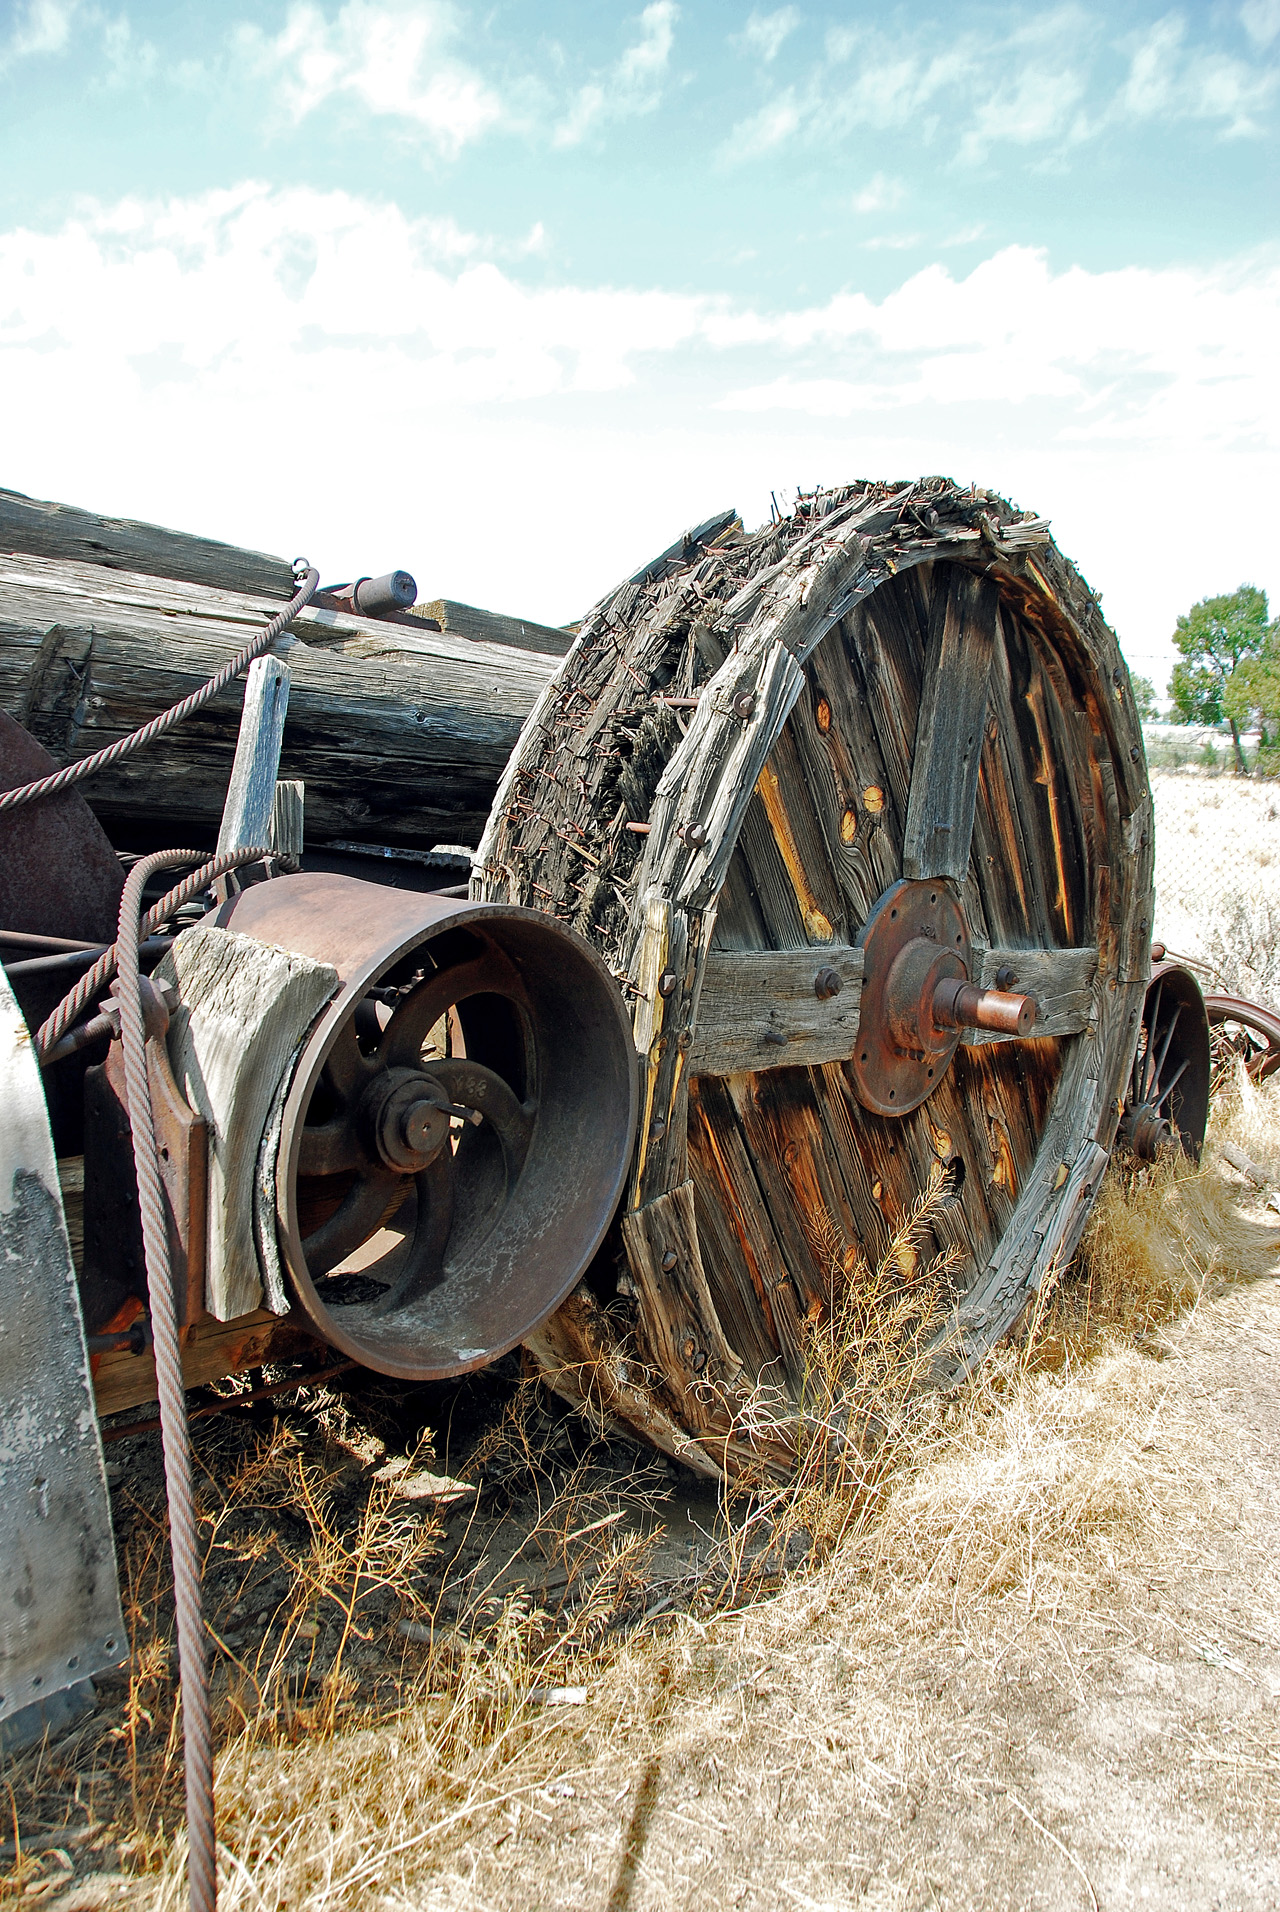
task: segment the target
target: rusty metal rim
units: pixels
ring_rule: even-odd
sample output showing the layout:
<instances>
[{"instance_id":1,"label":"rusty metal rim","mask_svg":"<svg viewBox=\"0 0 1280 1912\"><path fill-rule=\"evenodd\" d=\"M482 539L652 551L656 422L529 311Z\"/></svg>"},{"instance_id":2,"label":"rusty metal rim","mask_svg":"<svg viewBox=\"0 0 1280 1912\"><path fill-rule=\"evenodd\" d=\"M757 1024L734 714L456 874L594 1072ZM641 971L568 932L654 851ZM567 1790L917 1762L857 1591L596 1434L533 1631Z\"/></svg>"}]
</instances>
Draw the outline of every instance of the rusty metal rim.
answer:
<instances>
[{"instance_id":1,"label":"rusty metal rim","mask_svg":"<svg viewBox=\"0 0 1280 1912\"><path fill-rule=\"evenodd\" d=\"M346 979L312 1026L285 1100L281 1134L289 1139L287 1148L282 1145L276 1167L276 1211L281 1250L298 1300L309 1321L327 1342L362 1365L373 1365L369 1345L343 1329L317 1292L303 1252L295 1194L305 1115L336 1036L376 978L444 930L476 926L483 930L514 920L570 939L579 955L586 957L616 1007L628 1054L634 1054L632 1030L615 981L604 962L585 940L552 917L523 907L440 899L439 892L424 894L422 901L436 906L429 921L403 938L395 938L368 956ZM474 1358L451 1364L449 1374L467 1373L489 1364L531 1333L560 1305L601 1243L621 1197L630 1168L631 1145L621 1155L606 1197L601 1201L601 1218L561 1286L519 1333L475 1353ZM633 1139L638 1111L638 1069L627 1070L626 1132ZM411 1363L400 1364L380 1356L378 1370L409 1380L422 1378L422 1369Z\"/></svg>"}]
</instances>

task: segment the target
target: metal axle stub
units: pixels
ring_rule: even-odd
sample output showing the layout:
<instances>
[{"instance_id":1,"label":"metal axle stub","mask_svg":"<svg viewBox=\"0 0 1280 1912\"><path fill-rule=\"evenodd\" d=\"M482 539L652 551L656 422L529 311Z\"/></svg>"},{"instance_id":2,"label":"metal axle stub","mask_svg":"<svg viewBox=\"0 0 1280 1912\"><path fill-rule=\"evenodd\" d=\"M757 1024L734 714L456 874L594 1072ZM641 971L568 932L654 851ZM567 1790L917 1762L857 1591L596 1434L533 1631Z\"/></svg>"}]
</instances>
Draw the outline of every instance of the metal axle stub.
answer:
<instances>
[{"instance_id":1,"label":"metal axle stub","mask_svg":"<svg viewBox=\"0 0 1280 1912\"><path fill-rule=\"evenodd\" d=\"M964 1029L974 1028L1022 1038L1032 1035L1040 1008L1034 996L981 988L970 980L972 953L966 917L952 885L943 879L894 883L874 907L856 942L863 952L864 969L857 1041L850 1062L855 1091L864 1106L883 1116L905 1115L925 1101L947 1072Z\"/></svg>"}]
</instances>

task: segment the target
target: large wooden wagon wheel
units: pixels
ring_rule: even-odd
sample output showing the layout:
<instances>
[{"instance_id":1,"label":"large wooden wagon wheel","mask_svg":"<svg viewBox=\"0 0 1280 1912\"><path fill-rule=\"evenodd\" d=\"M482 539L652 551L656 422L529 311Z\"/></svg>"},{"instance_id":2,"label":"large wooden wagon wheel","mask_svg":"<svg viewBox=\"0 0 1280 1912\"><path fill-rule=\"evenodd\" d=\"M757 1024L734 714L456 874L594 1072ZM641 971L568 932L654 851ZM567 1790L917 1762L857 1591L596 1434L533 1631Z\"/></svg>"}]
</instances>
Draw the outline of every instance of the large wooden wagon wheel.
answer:
<instances>
[{"instance_id":1,"label":"large wooden wagon wheel","mask_svg":"<svg viewBox=\"0 0 1280 1912\"><path fill-rule=\"evenodd\" d=\"M1124 664L1094 598L1038 521L990 494L931 478L910 485L858 485L802 499L793 516L748 537L730 514L705 526L598 606L528 723L500 790L477 864L472 894L548 909L595 939L631 997L642 1082L640 1134L621 1231L626 1267L599 1267L531 1342L555 1387L633 1425L696 1467L738 1469L757 1459L738 1405L760 1380L799 1392L806 1322L830 1300L832 1231L874 1265L920 1192L945 1171L946 1199L930 1225L954 1269L954 1303L932 1370L946 1381L989 1348L1076 1244L1114 1137L1134 1054L1150 958L1152 820L1140 727Z\"/></svg>"}]
</instances>

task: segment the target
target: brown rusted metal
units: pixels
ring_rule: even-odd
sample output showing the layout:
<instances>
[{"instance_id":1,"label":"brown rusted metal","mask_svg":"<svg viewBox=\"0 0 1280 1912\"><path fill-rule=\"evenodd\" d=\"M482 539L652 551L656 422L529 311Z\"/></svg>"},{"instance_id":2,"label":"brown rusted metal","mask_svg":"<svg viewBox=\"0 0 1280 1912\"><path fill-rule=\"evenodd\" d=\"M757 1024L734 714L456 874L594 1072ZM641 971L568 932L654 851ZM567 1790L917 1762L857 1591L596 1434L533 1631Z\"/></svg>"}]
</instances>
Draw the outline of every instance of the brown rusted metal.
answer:
<instances>
[{"instance_id":1,"label":"brown rusted metal","mask_svg":"<svg viewBox=\"0 0 1280 1912\"><path fill-rule=\"evenodd\" d=\"M1115 1146L1148 1163L1177 1147L1198 1160L1207 1126L1211 1061L1209 1019L1199 984L1191 972L1177 963L1156 964L1144 999L1139 1036Z\"/></svg>"},{"instance_id":2,"label":"brown rusted metal","mask_svg":"<svg viewBox=\"0 0 1280 1912\"><path fill-rule=\"evenodd\" d=\"M931 1095L950 1065L964 1028L985 1029L1020 1037L1032 1035L1039 1007L1034 997L978 987L970 981L971 946L966 916L953 886L945 880L900 881L889 888L871 912L857 940L865 960L858 1034L850 1067L856 1093L864 1106L881 1115L906 1115Z\"/></svg>"},{"instance_id":3,"label":"brown rusted metal","mask_svg":"<svg viewBox=\"0 0 1280 1912\"><path fill-rule=\"evenodd\" d=\"M588 945L561 924L535 911L386 889L337 875L298 875L248 889L220 908L214 921L335 967L340 987L311 1034L286 1099L276 1179L279 1232L285 1263L306 1318L333 1345L369 1367L408 1378L434 1378L479 1367L527 1336L564 1297L594 1254L623 1191L635 1122L636 1074L630 1025L614 980ZM436 1053L427 1042L447 1019L461 1031L464 1053Z\"/></svg>"},{"instance_id":4,"label":"brown rusted metal","mask_svg":"<svg viewBox=\"0 0 1280 1912\"><path fill-rule=\"evenodd\" d=\"M94 1331L112 1324L133 1299L141 1310L147 1302L132 1153L132 1139L121 1045L113 1041L105 1063L89 1071L86 1082L84 1217L84 1263L81 1273L81 1298L87 1326ZM170 1238L170 1258L180 1323L186 1336L204 1313L207 1212L207 1127L204 1118L188 1107L174 1081L162 1035L147 1042L148 1074Z\"/></svg>"},{"instance_id":5,"label":"brown rusted metal","mask_svg":"<svg viewBox=\"0 0 1280 1912\"><path fill-rule=\"evenodd\" d=\"M1244 1060L1249 1074L1257 1082L1280 1072L1280 1015L1264 1005L1230 994L1212 992L1205 995L1205 1006L1211 1028L1228 1036L1233 1026L1239 1034L1233 1045Z\"/></svg>"}]
</instances>

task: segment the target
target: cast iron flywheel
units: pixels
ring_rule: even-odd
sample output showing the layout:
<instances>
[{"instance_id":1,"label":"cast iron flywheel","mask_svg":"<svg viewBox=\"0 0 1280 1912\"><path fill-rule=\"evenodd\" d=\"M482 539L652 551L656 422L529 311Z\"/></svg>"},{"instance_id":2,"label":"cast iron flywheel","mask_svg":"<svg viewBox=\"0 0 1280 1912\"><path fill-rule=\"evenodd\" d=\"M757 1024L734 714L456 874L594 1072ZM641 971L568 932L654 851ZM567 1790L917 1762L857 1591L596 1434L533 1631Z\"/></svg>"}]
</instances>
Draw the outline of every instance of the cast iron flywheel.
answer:
<instances>
[{"instance_id":1,"label":"cast iron flywheel","mask_svg":"<svg viewBox=\"0 0 1280 1912\"><path fill-rule=\"evenodd\" d=\"M630 1031L618 990L603 964L581 938L537 912L393 890L336 875L297 875L250 887L221 909L218 924L335 967L340 986L307 1038L285 1101L276 1176L278 1233L286 1268L304 1312L325 1339L372 1369L408 1378L431 1379L481 1366L522 1339L563 1299L593 1255L617 1204L631 1154L637 1094Z\"/></svg>"}]
</instances>

